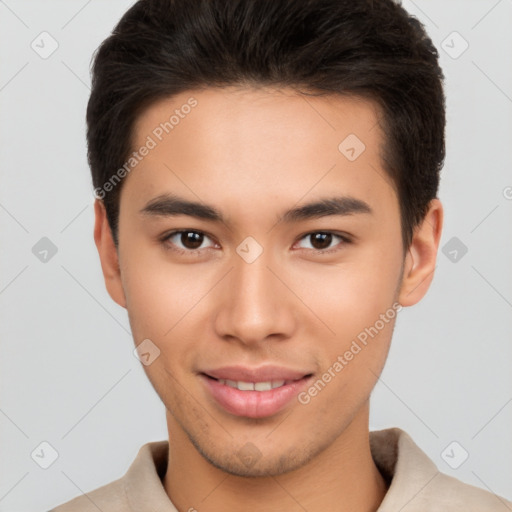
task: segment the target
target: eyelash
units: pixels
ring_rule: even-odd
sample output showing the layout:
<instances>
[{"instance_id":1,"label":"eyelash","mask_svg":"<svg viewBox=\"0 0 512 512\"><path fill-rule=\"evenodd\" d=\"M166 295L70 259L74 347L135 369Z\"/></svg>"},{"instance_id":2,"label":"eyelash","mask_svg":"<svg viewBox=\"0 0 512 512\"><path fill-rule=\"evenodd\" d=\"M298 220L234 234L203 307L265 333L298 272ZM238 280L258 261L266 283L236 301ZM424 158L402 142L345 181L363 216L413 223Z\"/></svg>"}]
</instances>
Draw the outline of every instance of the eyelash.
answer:
<instances>
[{"instance_id":1,"label":"eyelash","mask_svg":"<svg viewBox=\"0 0 512 512\"><path fill-rule=\"evenodd\" d=\"M185 254L190 255L199 253L205 249L210 249L213 247L209 247L201 249L181 249L168 243L169 239L178 234L189 233L193 233L203 235L215 242L214 237L202 231L191 229L182 229L173 231L163 236L160 241L164 246L166 250L170 250L180 254ZM326 230L327 231L320 230L315 231L311 231L300 236L297 241L303 240L303 239L315 234L329 234L339 238L342 241L333 248L325 249L305 249L316 254L328 254L340 250L339 245L344 245L352 243L352 239L348 235Z\"/></svg>"}]
</instances>

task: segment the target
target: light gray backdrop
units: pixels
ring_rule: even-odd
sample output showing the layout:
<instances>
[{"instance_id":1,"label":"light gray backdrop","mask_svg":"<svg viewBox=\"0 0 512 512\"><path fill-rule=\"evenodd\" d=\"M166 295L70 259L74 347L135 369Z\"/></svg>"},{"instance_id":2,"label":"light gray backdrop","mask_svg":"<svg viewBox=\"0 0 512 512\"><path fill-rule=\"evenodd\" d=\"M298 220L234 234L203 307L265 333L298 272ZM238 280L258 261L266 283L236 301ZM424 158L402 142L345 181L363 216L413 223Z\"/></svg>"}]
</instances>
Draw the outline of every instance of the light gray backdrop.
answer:
<instances>
[{"instance_id":1,"label":"light gray backdrop","mask_svg":"<svg viewBox=\"0 0 512 512\"><path fill-rule=\"evenodd\" d=\"M164 409L134 355L126 312L111 301L105 290L92 237L93 199L86 157L84 116L89 93L89 64L92 53L132 2L125 0L0 0L0 219L1 451L0 512L40 512L117 478L123 474L144 442L166 438ZM444 472L512 499L512 243L511 239L512 199L512 0L409 0L403 5L424 23L439 50L446 77L448 103L447 156L440 194L446 209L445 226L435 279L427 297L419 305L401 311L388 364L373 394L372 429L399 426L408 432Z\"/></svg>"}]
</instances>

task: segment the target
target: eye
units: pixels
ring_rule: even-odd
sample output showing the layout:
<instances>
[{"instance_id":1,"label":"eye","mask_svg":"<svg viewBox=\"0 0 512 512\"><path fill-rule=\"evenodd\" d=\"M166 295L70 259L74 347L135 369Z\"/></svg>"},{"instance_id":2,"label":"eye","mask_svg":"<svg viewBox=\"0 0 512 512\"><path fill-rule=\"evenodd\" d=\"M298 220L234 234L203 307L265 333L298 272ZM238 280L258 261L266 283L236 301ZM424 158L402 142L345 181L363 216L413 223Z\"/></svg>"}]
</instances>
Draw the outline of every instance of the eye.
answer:
<instances>
[{"instance_id":1,"label":"eye","mask_svg":"<svg viewBox=\"0 0 512 512\"><path fill-rule=\"evenodd\" d=\"M332 243L338 241L338 245L345 243L350 243L350 239L346 236L344 236L330 232L318 231L320 232L312 232L305 235L301 238L299 242L305 240L307 243L300 248L311 249L315 251L328 252L332 252L332 250L338 250L331 247L337 247L332 245Z\"/></svg>"},{"instance_id":2,"label":"eye","mask_svg":"<svg viewBox=\"0 0 512 512\"><path fill-rule=\"evenodd\" d=\"M172 249L182 253L192 253L199 250L215 246L215 242L208 236L206 234L199 231L191 230L180 230L178 231L174 231L164 236L162 242L170 249ZM209 240L211 243L210 245L204 243Z\"/></svg>"}]
</instances>

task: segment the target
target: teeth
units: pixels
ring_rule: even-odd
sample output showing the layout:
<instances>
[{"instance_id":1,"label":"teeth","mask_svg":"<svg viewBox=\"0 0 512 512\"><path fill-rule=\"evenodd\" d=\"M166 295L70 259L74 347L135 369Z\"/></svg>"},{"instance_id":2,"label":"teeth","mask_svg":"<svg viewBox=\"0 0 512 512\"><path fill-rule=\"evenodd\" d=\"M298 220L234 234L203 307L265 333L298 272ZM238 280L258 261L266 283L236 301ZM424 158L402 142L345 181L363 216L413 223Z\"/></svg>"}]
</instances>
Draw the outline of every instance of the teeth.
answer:
<instances>
[{"instance_id":1,"label":"teeth","mask_svg":"<svg viewBox=\"0 0 512 512\"><path fill-rule=\"evenodd\" d=\"M267 381L268 382L259 382L254 384L254 389L257 391L268 391L272 389L272 383Z\"/></svg>"},{"instance_id":2,"label":"teeth","mask_svg":"<svg viewBox=\"0 0 512 512\"><path fill-rule=\"evenodd\" d=\"M284 380L280 380L260 382L254 383L253 382L235 381L222 379L218 379L218 383L219 382L230 387L238 389L242 391L269 391L276 388L283 386L286 382Z\"/></svg>"}]
</instances>

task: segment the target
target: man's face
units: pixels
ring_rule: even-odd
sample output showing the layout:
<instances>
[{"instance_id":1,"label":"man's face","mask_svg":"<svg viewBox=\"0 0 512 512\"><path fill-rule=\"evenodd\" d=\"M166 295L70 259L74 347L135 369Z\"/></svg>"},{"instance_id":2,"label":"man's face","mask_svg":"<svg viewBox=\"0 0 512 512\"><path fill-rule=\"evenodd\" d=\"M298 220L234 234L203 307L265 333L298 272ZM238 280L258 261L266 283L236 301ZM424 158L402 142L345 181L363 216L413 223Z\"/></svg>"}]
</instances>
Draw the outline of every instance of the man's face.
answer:
<instances>
[{"instance_id":1,"label":"man's face","mask_svg":"<svg viewBox=\"0 0 512 512\"><path fill-rule=\"evenodd\" d=\"M228 472L241 475L279 474L300 467L334 443L351 423L366 416L368 397L383 367L389 347L400 290L404 259L397 194L382 166L379 150L383 140L375 104L356 98L302 96L287 90L228 89L191 91L160 102L146 110L136 122L133 150L147 144L149 135L156 144L128 175L121 194L119 224L119 260L124 297L136 345L149 338L161 354L144 369L167 409L170 435L183 433L206 459ZM222 220L173 213L177 209L164 199L166 195L214 208ZM177 110L183 115L168 134L157 128ZM298 210L295 215L285 213L312 203L331 200L323 208ZM180 109L191 96L198 102L193 108ZM325 208L338 204L337 212Z\"/></svg>"}]
</instances>

